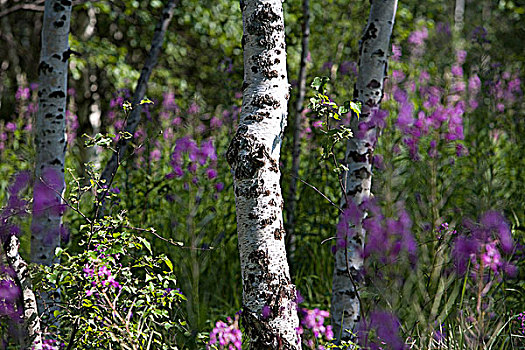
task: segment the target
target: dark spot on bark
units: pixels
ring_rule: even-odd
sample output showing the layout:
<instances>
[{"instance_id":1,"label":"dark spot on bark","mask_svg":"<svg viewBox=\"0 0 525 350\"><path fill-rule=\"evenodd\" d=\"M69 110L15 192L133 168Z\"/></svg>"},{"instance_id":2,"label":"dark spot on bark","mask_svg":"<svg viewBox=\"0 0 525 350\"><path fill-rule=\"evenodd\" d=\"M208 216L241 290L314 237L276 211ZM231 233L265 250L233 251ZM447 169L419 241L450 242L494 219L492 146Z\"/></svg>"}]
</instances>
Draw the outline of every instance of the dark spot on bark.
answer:
<instances>
[{"instance_id":1,"label":"dark spot on bark","mask_svg":"<svg viewBox=\"0 0 525 350\"><path fill-rule=\"evenodd\" d=\"M268 204L270 206L276 206L276 203L274 199L271 199Z\"/></svg>"},{"instance_id":2,"label":"dark spot on bark","mask_svg":"<svg viewBox=\"0 0 525 350\"><path fill-rule=\"evenodd\" d=\"M49 113L45 114L44 118L48 119L49 118L53 118L53 114Z\"/></svg>"},{"instance_id":3,"label":"dark spot on bark","mask_svg":"<svg viewBox=\"0 0 525 350\"><path fill-rule=\"evenodd\" d=\"M244 49L244 47L246 43L246 35L243 35L241 41L242 48Z\"/></svg>"},{"instance_id":4,"label":"dark spot on bark","mask_svg":"<svg viewBox=\"0 0 525 350\"><path fill-rule=\"evenodd\" d=\"M50 73L53 71L53 67L48 64L44 61L43 61L39 63L38 71L39 73L43 73L45 74Z\"/></svg>"},{"instance_id":5,"label":"dark spot on bark","mask_svg":"<svg viewBox=\"0 0 525 350\"><path fill-rule=\"evenodd\" d=\"M278 72L275 70L270 70L272 71L265 72L265 74L266 78L270 79L277 78L278 76Z\"/></svg>"},{"instance_id":6,"label":"dark spot on bark","mask_svg":"<svg viewBox=\"0 0 525 350\"><path fill-rule=\"evenodd\" d=\"M241 89L242 92L244 92L244 90L250 85L246 82L243 82Z\"/></svg>"},{"instance_id":7,"label":"dark spot on bark","mask_svg":"<svg viewBox=\"0 0 525 350\"><path fill-rule=\"evenodd\" d=\"M254 121L259 122L263 120L264 118L264 116L259 113L255 114L253 114L249 115L244 118L245 121Z\"/></svg>"},{"instance_id":8,"label":"dark spot on bark","mask_svg":"<svg viewBox=\"0 0 525 350\"><path fill-rule=\"evenodd\" d=\"M65 96L64 92L60 90L58 90L53 92L47 97L54 98L64 98Z\"/></svg>"},{"instance_id":9,"label":"dark spot on bark","mask_svg":"<svg viewBox=\"0 0 525 350\"><path fill-rule=\"evenodd\" d=\"M71 6L72 2L69 0L61 0L61 4L64 6Z\"/></svg>"},{"instance_id":10,"label":"dark spot on bark","mask_svg":"<svg viewBox=\"0 0 525 350\"><path fill-rule=\"evenodd\" d=\"M350 298L353 299L357 296L356 295L355 292L352 290L348 290L342 293L346 295Z\"/></svg>"},{"instance_id":11,"label":"dark spot on bark","mask_svg":"<svg viewBox=\"0 0 525 350\"><path fill-rule=\"evenodd\" d=\"M279 169L276 162L274 161L276 160L270 159L270 165L269 170L276 173L280 170Z\"/></svg>"},{"instance_id":12,"label":"dark spot on bark","mask_svg":"<svg viewBox=\"0 0 525 350\"><path fill-rule=\"evenodd\" d=\"M280 63L280 59L279 58L275 58L274 63L275 64L279 64Z\"/></svg>"},{"instance_id":13,"label":"dark spot on bark","mask_svg":"<svg viewBox=\"0 0 525 350\"><path fill-rule=\"evenodd\" d=\"M284 232L283 230L276 228L274 231L274 236L275 240L281 240L283 238Z\"/></svg>"},{"instance_id":14,"label":"dark spot on bark","mask_svg":"<svg viewBox=\"0 0 525 350\"><path fill-rule=\"evenodd\" d=\"M53 10L56 12L59 12L65 10L64 6L62 6L59 2L55 2L53 6Z\"/></svg>"},{"instance_id":15,"label":"dark spot on bark","mask_svg":"<svg viewBox=\"0 0 525 350\"><path fill-rule=\"evenodd\" d=\"M37 94L39 98L41 97L43 92L40 90L39 90Z\"/></svg>"},{"instance_id":16,"label":"dark spot on bark","mask_svg":"<svg viewBox=\"0 0 525 350\"><path fill-rule=\"evenodd\" d=\"M63 21L55 21L53 24L55 28L58 28L63 27L65 22Z\"/></svg>"},{"instance_id":17,"label":"dark spot on bark","mask_svg":"<svg viewBox=\"0 0 525 350\"><path fill-rule=\"evenodd\" d=\"M353 189L347 191L347 194L350 196L355 196L357 194L362 192L362 187L360 184L358 185Z\"/></svg>"},{"instance_id":18,"label":"dark spot on bark","mask_svg":"<svg viewBox=\"0 0 525 350\"><path fill-rule=\"evenodd\" d=\"M283 29L282 24L274 25L273 24L280 21L280 16L274 12L271 5L266 3L256 9L251 15L248 21L249 24L246 27L246 32L254 36L258 37L257 41L259 45L267 49L271 49L275 47L276 43L272 37L272 33Z\"/></svg>"},{"instance_id":19,"label":"dark spot on bark","mask_svg":"<svg viewBox=\"0 0 525 350\"><path fill-rule=\"evenodd\" d=\"M251 103L254 106L259 108L263 108L267 106L277 109L280 107L280 103L269 95L265 95L256 95L253 99Z\"/></svg>"},{"instance_id":20,"label":"dark spot on bark","mask_svg":"<svg viewBox=\"0 0 525 350\"><path fill-rule=\"evenodd\" d=\"M361 38L363 45L367 40L372 39L377 39L378 29L374 23L371 23L364 34L362 40Z\"/></svg>"},{"instance_id":21,"label":"dark spot on bark","mask_svg":"<svg viewBox=\"0 0 525 350\"><path fill-rule=\"evenodd\" d=\"M281 53L282 52L278 49L275 51L277 55L280 55Z\"/></svg>"},{"instance_id":22,"label":"dark spot on bark","mask_svg":"<svg viewBox=\"0 0 525 350\"><path fill-rule=\"evenodd\" d=\"M54 54L50 57L60 60L61 58L61 56L57 54Z\"/></svg>"},{"instance_id":23,"label":"dark spot on bark","mask_svg":"<svg viewBox=\"0 0 525 350\"><path fill-rule=\"evenodd\" d=\"M81 53L78 52L70 49L69 47L67 50L63 52L62 57L62 62L66 62L70 57L71 55L82 56ZM144 66L143 71L146 70L146 71L149 70L146 66L145 68Z\"/></svg>"},{"instance_id":24,"label":"dark spot on bark","mask_svg":"<svg viewBox=\"0 0 525 350\"><path fill-rule=\"evenodd\" d=\"M240 7L241 11L244 11L246 7L246 5L244 0L240 0Z\"/></svg>"},{"instance_id":25,"label":"dark spot on bark","mask_svg":"<svg viewBox=\"0 0 525 350\"><path fill-rule=\"evenodd\" d=\"M255 213L251 212L248 214L248 218L251 220L253 220L257 219L257 215Z\"/></svg>"},{"instance_id":26,"label":"dark spot on bark","mask_svg":"<svg viewBox=\"0 0 525 350\"><path fill-rule=\"evenodd\" d=\"M251 69L253 73L258 73L258 68L256 66L252 66Z\"/></svg>"},{"instance_id":27,"label":"dark spot on bark","mask_svg":"<svg viewBox=\"0 0 525 350\"><path fill-rule=\"evenodd\" d=\"M351 160L356 163L361 163L368 162L368 153L361 154L355 151L351 151L348 155Z\"/></svg>"},{"instance_id":28,"label":"dark spot on bark","mask_svg":"<svg viewBox=\"0 0 525 350\"><path fill-rule=\"evenodd\" d=\"M382 57L386 54L385 53L382 49L379 49L375 50L372 54L372 56L376 55L377 56Z\"/></svg>"},{"instance_id":29,"label":"dark spot on bark","mask_svg":"<svg viewBox=\"0 0 525 350\"><path fill-rule=\"evenodd\" d=\"M60 165L61 163L61 161L57 158L56 158L49 164L54 165Z\"/></svg>"},{"instance_id":30,"label":"dark spot on bark","mask_svg":"<svg viewBox=\"0 0 525 350\"><path fill-rule=\"evenodd\" d=\"M373 79L368 83L367 88L376 89L380 87L382 85L375 79Z\"/></svg>"},{"instance_id":31,"label":"dark spot on bark","mask_svg":"<svg viewBox=\"0 0 525 350\"><path fill-rule=\"evenodd\" d=\"M360 168L360 169L353 172L355 174L355 178L360 179L366 179L370 177L371 175L367 168L365 167Z\"/></svg>"},{"instance_id":32,"label":"dark spot on bark","mask_svg":"<svg viewBox=\"0 0 525 350\"><path fill-rule=\"evenodd\" d=\"M260 220L259 223L259 224L261 228L265 228L267 226L272 224L277 218L276 216L272 215L271 217L264 219Z\"/></svg>"},{"instance_id":33,"label":"dark spot on bark","mask_svg":"<svg viewBox=\"0 0 525 350\"><path fill-rule=\"evenodd\" d=\"M254 178L260 168L262 168L269 157L264 145L259 142L251 135L245 135L239 126L239 129L231 142L227 151L226 156L228 162L234 171L235 179L249 179Z\"/></svg>"},{"instance_id":34,"label":"dark spot on bark","mask_svg":"<svg viewBox=\"0 0 525 350\"><path fill-rule=\"evenodd\" d=\"M55 119L58 120L60 120L64 118L65 117L61 114L57 115Z\"/></svg>"}]
</instances>

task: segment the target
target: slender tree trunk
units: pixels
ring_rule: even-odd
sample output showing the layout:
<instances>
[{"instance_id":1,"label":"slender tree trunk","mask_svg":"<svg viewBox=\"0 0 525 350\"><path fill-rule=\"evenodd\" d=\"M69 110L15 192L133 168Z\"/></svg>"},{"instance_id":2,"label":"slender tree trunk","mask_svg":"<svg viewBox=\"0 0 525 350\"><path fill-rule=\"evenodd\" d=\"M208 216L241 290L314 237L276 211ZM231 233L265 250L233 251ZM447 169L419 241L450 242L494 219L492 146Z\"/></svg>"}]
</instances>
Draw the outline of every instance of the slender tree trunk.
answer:
<instances>
[{"instance_id":1,"label":"slender tree trunk","mask_svg":"<svg viewBox=\"0 0 525 350\"><path fill-rule=\"evenodd\" d=\"M295 227L296 215L295 215L297 203L297 181L299 173L301 145L302 117L303 107L306 90L306 77L307 59L309 52L310 18L309 0L303 0L303 12L301 57L298 82L298 95L296 103L294 124L292 160L292 166L289 193L289 199L287 203L287 232L289 236L289 246L288 248L290 261L293 262L293 257L296 247Z\"/></svg>"},{"instance_id":2,"label":"slender tree trunk","mask_svg":"<svg viewBox=\"0 0 525 350\"><path fill-rule=\"evenodd\" d=\"M287 82L284 19L281 0L241 0L244 34L242 40L244 52L244 69L243 102L239 126L226 155L233 172L236 203L239 246L243 286L243 325L250 342L250 349L301 349L296 329L298 324L295 287L291 282L286 256L282 215L283 200L281 195L279 161L281 141L286 121L289 86Z\"/></svg>"},{"instance_id":3,"label":"slender tree trunk","mask_svg":"<svg viewBox=\"0 0 525 350\"><path fill-rule=\"evenodd\" d=\"M4 250L10 267L14 270L16 278L16 283L20 289L22 296L22 303L24 311L24 319L23 330L24 332L22 340L21 349L42 350L42 345L40 319L38 312L36 298L33 289L31 280L26 262L21 257L19 253L19 241L17 236L13 235L4 243Z\"/></svg>"},{"instance_id":4,"label":"slender tree trunk","mask_svg":"<svg viewBox=\"0 0 525 350\"><path fill-rule=\"evenodd\" d=\"M133 135L136 130L141 118L141 113L142 107L140 103L144 98L150 76L157 62L159 54L163 44L166 31L171 21L176 4L176 0L169 0L163 11L162 18L158 23L155 29L149 54L144 65L136 88L134 93L132 102L133 108L127 120L125 131ZM116 147L117 152L113 154L103 171L101 176L101 180L105 180L106 185L111 182L117 171L118 167L126 152L128 145L128 139L120 138Z\"/></svg>"},{"instance_id":5,"label":"slender tree trunk","mask_svg":"<svg viewBox=\"0 0 525 350\"><path fill-rule=\"evenodd\" d=\"M459 33L462 31L464 23L465 2L465 0L456 0L455 4L454 21L454 25L455 31Z\"/></svg>"},{"instance_id":6,"label":"slender tree trunk","mask_svg":"<svg viewBox=\"0 0 525 350\"><path fill-rule=\"evenodd\" d=\"M36 155L33 215L31 227L31 261L39 264L50 265L54 262L55 250L60 244L60 234L62 222L62 212L60 208L62 201L61 196L65 189L64 176L64 166L66 146L66 103L69 49L68 38L70 25L71 7L71 1L57 0L46 0L41 39L42 44L40 62L38 69L39 75L39 100L35 131L35 143ZM39 300L39 308L41 313L51 305L51 300L47 294L43 294Z\"/></svg>"},{"instance_id":7,"label":"slender tree trunk","mask_svg":"<svg viewBox=\"0 0 525 350\"><path fill-rule=\"evenodd\" d=\"M370 197L372 174L372 157L379 131L373 122L374 111L378 109L383 95L383 87L387 66L387 56L397 5L397 0L373 0L371 5L370 14L367 25L360 43L360 52L359 73L354 93L356 98L362 102L362 112L359 122L369 125L367 129L357 132L356 123L353 124L355 137L349 140L347 147L346 162L349 169L344 175L345 192L343 196L343 207L348 207L347 202L351 200L358 206L366 199ZM347 238L347 249L338 249L335 255L335 264L333 280L331 314L334 333L338 341L351 339L351 334L346 330L354 330L355 325L360 319L360 308L359 289L362 285L361 278L363 263L362 253L366 234L361 224L366 214L361 214L360 223L354 227L354 235Z\"/></svg>"}]
</instances>

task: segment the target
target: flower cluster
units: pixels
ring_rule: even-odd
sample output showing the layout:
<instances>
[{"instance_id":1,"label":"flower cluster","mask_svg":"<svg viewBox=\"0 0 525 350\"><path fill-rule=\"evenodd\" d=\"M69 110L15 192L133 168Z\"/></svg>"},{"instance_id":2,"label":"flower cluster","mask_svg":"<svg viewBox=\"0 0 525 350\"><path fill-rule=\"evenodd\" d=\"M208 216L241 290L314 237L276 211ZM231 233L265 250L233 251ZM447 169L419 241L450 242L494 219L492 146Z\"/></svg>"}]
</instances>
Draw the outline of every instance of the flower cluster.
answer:
<instances>
[{"instance_id":1,"label":"flower cluster","mask_svg":"<svg viewBox=\"0 0 525 350\"><path fill-rule=\"evenodd\" d=\"M5 316L12 320L20 319L21 315L21 311L16 306L18 301L20 297L20 290L12 278L6 279L8 278L1 277L0 282L0 319Z\"/></svg>"},{"instance_id":2,"label":"flower cluster","mask_svg":"<svg viewBox=\"0 0 525 350\"><path fill-rule=\"evenodd\" d=\"M363 254L365 258L372 255L377 256L382 263L394 262L402 251L406 251L409 255L410 261L414 264L416 259L417 244L411 232L412 226L412 222L409 215L405 209L399 204L397 210L397 219L391 217L387 217L383 214L379 205L374 200L370 200L363 203L363 209L367 209L370 215L363 222L363 226L367 233L367 242Z\"/></svg>"},{"instance_id":3,"label":"flower cluster","mask_svg":"<svg viewBox=\"0 0 525 350\"><path fill-rule=\"evenodd\" d=\"M517 318L520 323L520 330L523 336L524 335L525 337L525 312L521 312L518 316Z\"/></svg>"},{"instance_id":4,"label":"flower cluster","mask_svg":"<svg viewBox=\"0 0 525 350\"><path fill-rule=\"evenodd\" d=\"M188 174L192 176L191 182L196 185L199 181L197 175L197 171L200 166L203 169L205 176L208 180L214 180L218 174L216 169L217 157L216 151L213 144L213 140L209 139L202 142L200 148L194 140L189 137L182 137L176 141L174 150L172 154L170 164L173 170L166 177L169 179L176 177L181 178ZM221 188L216 186L217 190Z\"/></svg>"},{"instance_id":5,"label":"flower cluster","mask_svg":"<svg viewBox=\"0 0 525 350\"><path fill-rule=\"evenodd\" d=\"M306 346L311 349L315 349L315 342L313 338L320 340L324 337L328 341L332 340L334 336L331 325L324 326L324 320L330 316L328 311L317 309L319 308L312 309L302 308L298 308L298 313L300 320L300 325L297 330L297 332L301 337ZM305 332L311 332L314 338L306 336ZM322 350L326 349L320 344L317 349Z\"/></svg>"},{"instance_id":6,"label":"flower cluster","mask_svg":"<svg viewBox=\"0 0 525 350\"><path fill-rule=\"evenodd\" d=\"M86 264L83 269L84 277L91 279L91 285L94 287L100 286L103 287L111 287L120 290L122 287L112 274L110 269L106 265L102 265L99 267L92 267ZM86 291L86 295L89 296L93 295L93 289L91 289Z\"/></svg>"},{"instance_id":7,"label":"flower cluster","mask_svg":"<svg viewBox=\"0 0 525 350\"><path fill-rule=\"evenodd\" d=\"M207 349L232 350L241 350L242 346L242 335L238 325L239 317L238 313L233 320L229 316L227 319L228 324L222 321L217 321L215 327L210 334L210 339L208 344Z\"/></svg>"},{"instance_id":8,"label":"flower cluster","mask_svg":"<svg viewBox=\"0 0 525 350\"><path fill-rule=\"evenodd\" d=\"M42 346L42 350L56 350L63 349L65 348L65 344L58 341L54 339L48 338L44 339L43 338Z\"/></svg>"},{"instance_id":9,"label":"flower cluster","mask_svg":"<svg viewBox=\"0 0 525 350\"><path fill-rule=\"evenodd\" d=\"M369 318L368 322L364 321L359 324L358 331L359 343L366 348L373 350L384 350L388 349L393 350L401 350L405 348L402 339L398 336L400 324L399 321L395 315L386 311L377 310L371 312Z\"/></svg>"},{"instance_id":10,"label":"flower cluster","mask_svg":"<svg viewBox=\"0 0 525 350\"><path fill-rule=\"evenodd\" d=\"M474 270L482 274L484 269L490 269L496 274L504 273L512 277L517 273L516 267L505 260L502 255L511 253L515 247L509 227L504 218L500 213L493 211L488 211L481 216L479 224L467 219L463 223L464 231L455 239L454 244L453 253L457 269L460 274L464 274L470 261Z\"/></svg>"}]
</instances>

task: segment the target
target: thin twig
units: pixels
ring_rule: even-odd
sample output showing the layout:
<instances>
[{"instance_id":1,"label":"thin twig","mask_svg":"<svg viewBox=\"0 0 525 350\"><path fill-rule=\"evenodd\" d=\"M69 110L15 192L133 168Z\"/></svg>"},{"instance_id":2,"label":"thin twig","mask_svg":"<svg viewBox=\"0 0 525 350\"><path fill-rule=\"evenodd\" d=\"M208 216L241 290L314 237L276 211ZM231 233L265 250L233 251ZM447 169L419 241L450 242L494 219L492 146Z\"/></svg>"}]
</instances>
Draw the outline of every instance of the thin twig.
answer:
<instances>
[{"instance_id":1,"label":"thin twig","mask_svg":"<svg viewBox=\"0 0 525 350\"><path fill-rule=\"evenodd\" d=\"M329 198L314 186L310 184L302 179L293 175L294 174L290 174L290 176L294 177L300 181L304 184L308 186L314 190L324 198L333 206L337 208L342 214L343 210Z\"/></svg>"}]
</instances>

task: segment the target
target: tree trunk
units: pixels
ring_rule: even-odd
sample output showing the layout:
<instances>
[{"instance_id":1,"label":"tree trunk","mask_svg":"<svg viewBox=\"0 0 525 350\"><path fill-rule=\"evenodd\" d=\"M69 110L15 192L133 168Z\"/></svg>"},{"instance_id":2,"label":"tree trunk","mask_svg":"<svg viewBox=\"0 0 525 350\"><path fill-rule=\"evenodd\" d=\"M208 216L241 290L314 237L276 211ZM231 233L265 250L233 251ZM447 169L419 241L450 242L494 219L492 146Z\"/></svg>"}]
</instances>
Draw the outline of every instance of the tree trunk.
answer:
<instances>
[{"instance_id":1,"label":"tree trunk","mask_svg":"<svg viewBox=\"0 0 525 350\"><path fill-rule=\"evenodd\" d=\"M39 100L35 131L35 146L36 152L33 215L31 227L31 259L34 263L50 265L54 262L55 250L60 244L60 232L62 223L61 196L65 189L64 176L64 166L66 146L66 104L68 65L68 59L71 53L69 49L68 38L70 25L71 1L57 0L46 0L41 39L42 44L40 62L38 69L39 75ZM51 301L47 295L42 295L39 300L39 309L43 313L43 305L49 305Z\"/></svg>"},{"instance_id":2,"label":"tree trunk","mask_svg":"<svg viewBox=\"0 0 525 350\"><path fill-rule=\"evenodd\" d=\"M298 325L295 287L291 282L286 256L282 215L283 200L281 195L279 161L281 141L286 121L289 87L287 79L284 22L281 0L241 0L244 34L242 40L244 52L244 69L243 102L238 130L231 142L226 157L233 171L236 203L238 234L243 286L243 325L250 342L250 349L301 349L296 329Z\"/></svg>"},{"instance_id":3,"label":"tree trunk","mask_svg":"<svg viewBox=\"0 0 525 350\"><path fill-rule=\"evenodd\" d=\"M294 124L292 160L292 166L289 193L289 198L287 204L287 230L289 237L289 246L288 248L290 261L293 262L293 257L296 247L295 227L296 215L295 216L297 200L297 181L299 173L301 145L302 115L304 101L306 90L306 73L307 59L309 51L310 19L309 4L309 0L303 0L302 42L300 67L298 81L298 95L296 103Z\"/></svg>"},{"instance_id":4,"label":"tree trunk","mask_svg":"<svg viewBox=\"0 0 525 350\"><path fill-rule=\"evenodd\" d=\"M20 289L22 297L22 303L24 311L24 321L23 328L24 334L22 340L21 349L41 350L43 345L41 335L40 318L38 313L37 304L26 262L21 257L19 253L19 241L17 236L13 235L4 243L4 249L9 265L15 273L16 279L16 283Z\"/></svg>"},{"instance_id":5,"label":"tree trunk","mask_svg":"<svg viewBox=\"0 0 525 350\"><path fill-rule=\"evenodd\" d=\"M166 31L171 21L176 4L176 0L170 0L164 8L161 21L159 21L155 29L149 54L143 67L134 93L132 102L133 108L127 120L125 131L133 135L140 121L142 107L140 104L144 97L146 92L148 82L151 74L157 62L159 54L163 44ZM111 182L126 152L128 145L128 139L120 138L116 148L117 152L113 154L103 171L101 177L108 186Z\"/></svg>"},{"instance_id":6,"label":"tree trunk","mask_svg":"<svg viewBox=\"0 0 525 350\"><path fill-rule=\"evenodd\" d=\"M360 52L359 73L354 93L356 98L362 102L362 110L359 122L368 127L358 131L357 122L352 123L355 137L349 140L347 145L346 164L349 170L343 175L345 190L343 198L343 207L348 207L347 201L352 200L357 207L366 199L370 197L372 174L372 157L379 131L374 121L374 111L378 109L383 95L383 88L387 65L389 46L397 5L397 0L373 0L371 6L369 19L360 43ZM364 247L366 233L361 225L366 214L362 213L358 224L353 229L354 235L347 238L346 249L337 249L335 256L335 265L333 279L331 314L334 334L338 341L351 339L351 334L346 330L354 330L355 325L360 319L360 309L359 288L362 284L361 277L363 266L362 252Z\"/></svg>"}]
</instances>

